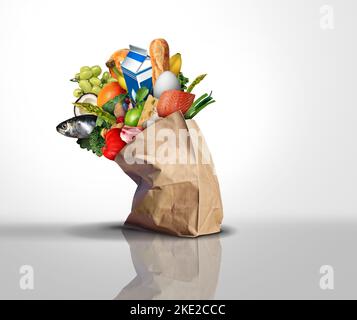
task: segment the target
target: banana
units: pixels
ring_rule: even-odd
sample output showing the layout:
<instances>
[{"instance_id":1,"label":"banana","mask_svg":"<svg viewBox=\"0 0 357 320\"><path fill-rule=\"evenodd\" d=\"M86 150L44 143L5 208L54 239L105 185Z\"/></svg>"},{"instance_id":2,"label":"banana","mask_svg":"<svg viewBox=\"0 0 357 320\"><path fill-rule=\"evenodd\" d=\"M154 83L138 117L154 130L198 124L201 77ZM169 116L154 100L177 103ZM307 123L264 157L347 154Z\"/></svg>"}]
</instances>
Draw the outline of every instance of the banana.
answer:
<instances>
[{"instance_id":1,"label":"banana","mask_svg":"<svg viewBox=\"0 0 357 320\"><path fill-rule=\"evenodd\" d=\"M127 91L128 90L127 87L124 77L125 76L119 75L118 78L118 82L120 86L121 87L125 90Z\"/></svg>"},{"instance_id":2,"label":"banana","mask_svg":"<svg viewBox=\"0 0 357 320\"><path fill-rule=\"evenodd\" d=\"M181 72L182 64L182 58L180 53L177 53L177 54L171 57L170 60L170 71L176 75L176 76Z\"/></svg>"}]
</instances>

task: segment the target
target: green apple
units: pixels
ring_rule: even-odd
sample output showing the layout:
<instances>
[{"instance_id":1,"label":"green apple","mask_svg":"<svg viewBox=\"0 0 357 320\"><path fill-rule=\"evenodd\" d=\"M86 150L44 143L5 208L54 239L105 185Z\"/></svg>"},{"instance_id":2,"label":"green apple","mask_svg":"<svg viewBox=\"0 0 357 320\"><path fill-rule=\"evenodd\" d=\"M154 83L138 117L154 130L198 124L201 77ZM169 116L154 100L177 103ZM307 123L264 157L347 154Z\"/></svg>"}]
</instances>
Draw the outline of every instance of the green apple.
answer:
<instances>
[{"instance_id":1,"label":"green apple","mask_svg":"<svg viewBox=\"0 0 357 320\"><path fill-rule=\"evenodd\" d=\"M135 127L137 126L140 119L142 113L142 109L137 108L133 108L126 113L125 120L125 124L126 126Z\"/></svg>"}]
</instances>

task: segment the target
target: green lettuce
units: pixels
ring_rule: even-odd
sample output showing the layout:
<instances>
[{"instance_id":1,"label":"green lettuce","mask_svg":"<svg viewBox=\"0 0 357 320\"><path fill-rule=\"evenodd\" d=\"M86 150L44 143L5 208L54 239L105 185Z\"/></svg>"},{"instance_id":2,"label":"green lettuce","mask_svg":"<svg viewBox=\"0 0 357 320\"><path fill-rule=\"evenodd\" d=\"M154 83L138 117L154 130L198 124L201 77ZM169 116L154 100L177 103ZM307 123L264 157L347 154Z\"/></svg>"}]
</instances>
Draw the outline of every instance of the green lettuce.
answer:
<instances>
[{"instance_id":1,"label":"green lettuce","mask_svg":"<svg viewBox=\"0 0 357 320\"><path fill-rule=\"evenodd\" d=\"M101 157L103 154L102 150L105 145L105 140L101 135L102 128L100 127L95 127L95 128L88 138L84 139L78 139L77 143L78 143L81 148L86 150L91 151L99 157Z\"/></svg>"}]
</instances>

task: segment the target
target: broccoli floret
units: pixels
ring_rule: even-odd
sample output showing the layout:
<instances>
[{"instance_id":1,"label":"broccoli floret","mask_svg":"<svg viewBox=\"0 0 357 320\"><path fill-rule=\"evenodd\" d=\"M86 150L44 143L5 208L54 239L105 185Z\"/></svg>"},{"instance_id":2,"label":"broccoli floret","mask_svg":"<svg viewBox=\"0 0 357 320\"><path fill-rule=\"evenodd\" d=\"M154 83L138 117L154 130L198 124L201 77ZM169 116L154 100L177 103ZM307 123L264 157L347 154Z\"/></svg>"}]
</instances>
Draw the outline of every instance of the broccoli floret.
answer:
<instances>
[{"instance_id":1,"label":"broccoli floret","mask_svg":"<svg viewBox=\"0 0 357 320\"><path fill-rule=\"evenodd\" d=\"M103 154L102 150L105 145L105 140L101 135L102 128L100 127L96 127L87 139L79 139L77 142L80 146L82 149L86 149L89 151L91 151L99 157L101 157Z\"/></svg>"},{"instance_id":2,"label":"broccoli floret","mask_svg":"<svg viewBox=\"0 0 357 320\"><path fill-rule=\"evenodd\" d=\"M103 154L102 150L105 145L105 140L101 135L102 128L100 127L96 127L91 134L89 138L89 143L92 150L97 156L101 157Z\"/></svg>"}]
</instances>

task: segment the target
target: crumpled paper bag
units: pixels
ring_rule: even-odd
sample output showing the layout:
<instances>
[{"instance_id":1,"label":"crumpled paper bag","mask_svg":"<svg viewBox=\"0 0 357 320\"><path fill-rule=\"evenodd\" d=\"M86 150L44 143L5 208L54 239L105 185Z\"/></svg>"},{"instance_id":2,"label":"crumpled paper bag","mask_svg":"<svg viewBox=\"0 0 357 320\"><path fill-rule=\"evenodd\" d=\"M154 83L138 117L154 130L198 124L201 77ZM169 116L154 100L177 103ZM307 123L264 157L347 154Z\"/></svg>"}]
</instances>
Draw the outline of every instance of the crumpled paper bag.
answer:
<instances>
[{"instance_id":1,"label":"crumpled paper bag","mask_svg":"<svg viewBox=\"0 0 357 320\"><path fill-rule=\"evenodd\" d=\"M175 238L164 235L160 235L153 233L145 233L129 230L123 230L123 233L130 247L132 261L136 272L136 276L119 294L115 299L120 300L214 300L219 277L221 262L221 249L220 236L216 235L209 237L203 237L196 239Z\"/></svg>"},{"instance_id":2,"label":"crumpled paper bag","mask_svg":"<svg viewBox=\"0 0 357 320\"><path fill-rule=\"evenodd\" d=\"M115 160L122 169L138 186L133 202L131 212L125 224L183 237L196 237L220 232L223 218L223 209L219 185L213 162L206 143L199 128L194 120L186 120L181 112L177 112L151 126L136 137L135 141L125 147Z\"/></svg>"}]
</instances>

